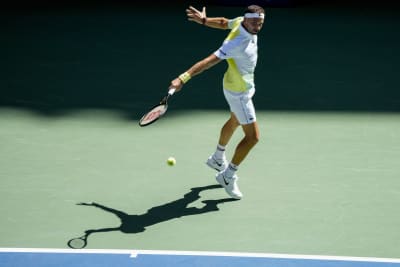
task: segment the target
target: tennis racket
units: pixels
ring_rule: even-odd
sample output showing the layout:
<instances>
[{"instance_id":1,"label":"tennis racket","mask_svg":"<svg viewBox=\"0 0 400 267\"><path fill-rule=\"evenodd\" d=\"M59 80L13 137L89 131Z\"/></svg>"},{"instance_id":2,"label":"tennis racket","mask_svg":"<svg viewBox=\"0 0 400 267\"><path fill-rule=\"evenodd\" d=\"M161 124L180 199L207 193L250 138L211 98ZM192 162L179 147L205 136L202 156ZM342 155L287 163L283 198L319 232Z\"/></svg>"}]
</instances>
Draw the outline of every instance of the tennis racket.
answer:
<instances>
[{"instance_id":1,"label":"tennis racket","mask_svg":"<svg viewBox=\"0 0 400 267\"><path fill-rule=\"evenodd\" d=\"M86 234L80 237L76 238L74 238L68 241L68 243L67 243L70 248L77 249L81 249L87 246L87 240L89 233L86 233Z\"/></svg>"},{"instance_id":2,"label":"tennis racket","mask_svg":"<svg viewBox=\"0 0 400 267\"><path fill-rule=\"evenodd\" d=\"M170 96L174 94L176 89L174 88L173 88L169 90L167 95L162 99L160 103L155 106L140 119L139 124L142 127L147 126L153 123L159 119L159 118L165 114L168 108L168 104L167 102Z\"/></svg>"}]
</instances>

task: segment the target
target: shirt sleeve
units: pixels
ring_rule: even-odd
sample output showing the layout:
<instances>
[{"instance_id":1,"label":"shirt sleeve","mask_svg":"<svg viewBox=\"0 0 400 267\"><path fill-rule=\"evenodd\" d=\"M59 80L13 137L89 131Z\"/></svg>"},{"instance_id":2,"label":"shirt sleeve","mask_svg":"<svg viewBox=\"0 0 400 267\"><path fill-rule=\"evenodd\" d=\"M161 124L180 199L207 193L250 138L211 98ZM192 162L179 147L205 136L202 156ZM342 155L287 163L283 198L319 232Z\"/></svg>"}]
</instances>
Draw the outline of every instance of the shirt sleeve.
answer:
<instances>
[{"instance_id":1,"label":"shirt sleeve","mask_svg":"<svg viewBox=\"0 0 400 267\"><path fill-rule=\"evenodd\" d=\"M228 59L234 57L237 52L239 44L239 40L235 38L239 32L238 28L243 19L243 17L238 17L236 18L228 21L228 27L232 29L232 30L220 48L216 51L213 53L220 59Z\"/></svg>"},{"instance_id":2,"label":"shirt sleeve","mask_svg":"<svg viewBox=\"0 0 400 267\"><path fill-rule=\"evenodd\" d=\"M215 55L220 59L227 59L231 58L236 54L237 46L235 40L226 40L218 50L214 52L214 56Z\"/></svg>"},{"instance_id":3,"label":"shirt sleeve","mask_svg":"<svg viewBox=\"0 0 400 267\"><path fill-rule=\"evenodd\" d=\"M236 17L238 18L230 19L228 21L228 28L231 29L232 29L238 26L243 19L243 17Z\"/></svg>"}]
</instances>

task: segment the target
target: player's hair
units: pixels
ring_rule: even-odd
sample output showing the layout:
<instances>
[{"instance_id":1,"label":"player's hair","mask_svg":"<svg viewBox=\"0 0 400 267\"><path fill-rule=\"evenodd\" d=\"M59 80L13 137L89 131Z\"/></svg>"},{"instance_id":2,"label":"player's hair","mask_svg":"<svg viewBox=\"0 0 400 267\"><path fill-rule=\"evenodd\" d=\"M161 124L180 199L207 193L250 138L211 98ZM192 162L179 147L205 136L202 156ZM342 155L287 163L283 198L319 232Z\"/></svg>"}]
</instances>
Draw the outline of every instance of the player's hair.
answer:
<instances>
[{"instance_id":1,"label":"player's hair","mask_svg":"<svg viewBox=\"0 0 400 267\"><path fill-rule=\"evenodd\" d=\"M262 13L265 14L265 10L261 7L257 5L251 5L247 7L246 8L244 13L260 13L258 14Z\"/></svg>"}]
</instances>

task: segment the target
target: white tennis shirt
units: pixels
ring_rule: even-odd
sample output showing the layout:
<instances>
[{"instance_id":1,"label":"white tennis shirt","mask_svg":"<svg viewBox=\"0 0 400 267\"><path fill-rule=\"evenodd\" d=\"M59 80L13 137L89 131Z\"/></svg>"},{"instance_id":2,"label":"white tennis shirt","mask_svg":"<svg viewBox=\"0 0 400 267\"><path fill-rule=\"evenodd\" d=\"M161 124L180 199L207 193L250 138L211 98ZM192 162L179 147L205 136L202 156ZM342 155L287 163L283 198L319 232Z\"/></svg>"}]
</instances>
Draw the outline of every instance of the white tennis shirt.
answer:
<instances>
[{"instance_id":1,"label":"white tennis shirt","mask_svg":"<svg viewBox=\"0 0 400 267\"><path fill-rule=\"evenodd\" d=\"M231 31L220 48L213 53L220 59L226 59L228 64L228 68L224 76L223 83L224 89L235 92L245 92L255 88L254 81L254 73L258 57L257 36L246 31L241 24L243 17L239 17L228 21L228 27Z\"/></svg>"}]
</instances>

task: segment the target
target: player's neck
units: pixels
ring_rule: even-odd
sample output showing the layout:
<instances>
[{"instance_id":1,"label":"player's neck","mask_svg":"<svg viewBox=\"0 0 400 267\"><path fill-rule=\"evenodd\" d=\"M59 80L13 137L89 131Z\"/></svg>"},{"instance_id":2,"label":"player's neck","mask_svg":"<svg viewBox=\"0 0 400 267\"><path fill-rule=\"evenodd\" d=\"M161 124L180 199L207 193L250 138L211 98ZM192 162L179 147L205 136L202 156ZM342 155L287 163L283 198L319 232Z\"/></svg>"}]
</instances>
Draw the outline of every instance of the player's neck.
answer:
<instances>
[{"instance_id":1,"label":"player's neck","mask_svg":"<svg viewBox=\"0 0 400 267\"><path fill-rule=\"evenodd\" d=\"M252 35L258 35L255 33L253 33L248 30L243 22L242 21L241 25L245 30L246 32Z\"/></svg>"}]
</instances>

